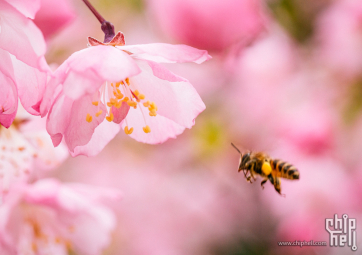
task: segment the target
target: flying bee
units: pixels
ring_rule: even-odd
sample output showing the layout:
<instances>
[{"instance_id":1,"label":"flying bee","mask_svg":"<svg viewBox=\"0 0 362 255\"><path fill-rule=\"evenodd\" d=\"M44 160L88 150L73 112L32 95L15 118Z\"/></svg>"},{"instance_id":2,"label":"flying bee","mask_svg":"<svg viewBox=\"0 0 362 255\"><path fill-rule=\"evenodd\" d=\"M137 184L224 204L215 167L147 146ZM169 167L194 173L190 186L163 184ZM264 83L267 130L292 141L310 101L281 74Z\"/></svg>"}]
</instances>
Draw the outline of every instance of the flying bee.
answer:
<instances>
[{"instance_id":1,"label":"flying bee","mask_svg":"<svg viewBox=\"0 0 362 255\"><path fill-rule=\"evenodd\" d=\"M231 144L240 154L240 160L238 172L243 171L245 177L247 181L251 183L256 180L257 175L261 176L264 179L261 183L262 188L264 189L264 184L269 180L273 185L275 189L280 195L285 196L284 194L281 194L280 178L284 178L294 180L299 180L299 172L296 167L288 163L278 159L273 159L268 155L262 152L251 152L241 153L239 149L232 143Z\"/></svg>"}]
</instances>

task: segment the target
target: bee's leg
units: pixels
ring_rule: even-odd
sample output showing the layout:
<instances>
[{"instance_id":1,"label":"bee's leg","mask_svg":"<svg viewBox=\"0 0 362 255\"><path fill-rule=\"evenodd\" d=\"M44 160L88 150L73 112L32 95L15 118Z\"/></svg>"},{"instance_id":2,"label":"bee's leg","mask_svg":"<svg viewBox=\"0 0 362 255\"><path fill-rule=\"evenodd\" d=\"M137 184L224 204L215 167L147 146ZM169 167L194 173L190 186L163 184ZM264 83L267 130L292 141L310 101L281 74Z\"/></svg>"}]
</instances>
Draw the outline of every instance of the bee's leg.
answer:
<instances>
[{"instance_id":1,"label":"bee's leg","mask_svg":"<svg viewBox=\"0 0 362 255\"><path fill-rule=\"evenodd\" d=\"M285 194L282 194L281 191L280 178L275 176L274 178L273 176L274 182L274 184L273 182L275 190L282 196L285 197Z\"/></svg>"},{"instance_id":2,"label":"bee's leg","mask_svg":"<svg viewBox=\"0 0 362 255\"><path fill-rule=\"evenodd\" d=\"M254 167L257 161L254 158L253 160L249 160L246 164L245 162L245 169L246 167L247 171L250 171L250 176L247 178L250 183L252 183L251 178L255 181L256 179L252 173L253 173Z\"/></svg>"},{"instance_id":3,"label":"bee's leg","mask_svg":"<svg viewBox=\"0 0 362 255\"><path fill-rule=\"evenodd\" d=\"M243 169L243 172L246 179L247 179L247 175L248 171L247 169Z\"/></svg>"},{"instance_id":4,"label":"bee's leg","mask_svg":"<svg viewBox=\"0 0 362 255\"><path fill-rule=\"evenodd\" d=\"M261 186L263 190L264 188L264 184L267 182L268 178L264 179L261 183Z\"/></svg>"}]
</instances>

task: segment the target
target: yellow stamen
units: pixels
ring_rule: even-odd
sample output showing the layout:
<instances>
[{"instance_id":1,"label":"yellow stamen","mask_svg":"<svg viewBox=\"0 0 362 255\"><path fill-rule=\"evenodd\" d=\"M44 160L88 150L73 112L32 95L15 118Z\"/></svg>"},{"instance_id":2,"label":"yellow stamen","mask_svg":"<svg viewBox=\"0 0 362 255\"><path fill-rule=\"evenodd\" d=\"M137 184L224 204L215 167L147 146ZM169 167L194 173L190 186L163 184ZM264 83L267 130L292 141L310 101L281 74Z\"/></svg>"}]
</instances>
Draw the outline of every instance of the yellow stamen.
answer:
<instances>
[{"instance_id":1,"label":"yellow stamen","mask_svg":"<svg viewBox=\"0 0 362 255\"><path fill-rule=\"evenodd\" d=\"M111 101L112 105L115 105L117 102L118 101L114 98L110 98L110 103Z\"/></svg>"},{"instance_id":2,"label":"yellow stamen","mask_svg":"<svg viewBox=\"0 0 362 255\"><path fill-rule=\"evenodd\" d=\"M121 84L124 84L122 81L121 82L117 82L116 85L117 89Z\"/></svg>"},{"instance_id":3,"label":"yellow stamen","mask_svg":"<svg viewBox=\"0 0 362 255\"><path fill-rule=\"evenodd\" d=\"M126 78L125 80L128 86L129 84L130 86L129 78Z\"/></svg>"},{"instance_id":4,"label":"yellow stamen","mask_svg":"<svg viewBox=\"0 0 362 255\"><path fill-rule=\"evenodd\" d=\"M121 99L125 96L121 93L116 95L117 99Z\"/></svg>"},{"instance_id":5,"label":"yellow stamen","mask_svg":"<svg viewBox=\"0 0 362 255\"><path fill-rule=\"evenodd\" d=\"M150 103L149 101L145 102L143 104L144 107L149 107Z\"/></svg>"},{"instance_id":6,"label":"yellow stamen","mask_svg":"<svg viewBox=\"0 0 362 255\"><path fill-rule=\"evenodd\" d=\"M114 116L112 112L110 112L110 115L106 117L107 121L112 122L114 118Z\"/></svg>"},{"instance_id":7,"label":"yellow stamen","mask_svg":"<svg viewBox=\"0 0 362 255\"><path fill-rule=\"evenodd\" d=\"M102 114L102 110L98 111L95 115L97 117L98 117Z\"/></svg>"},{"instance_id":8,"label":"yellow stamen","mask_svg":"<svg viewBox=\"0 0 362 255\"><path fill-rule=\"evenodd\" d=\"M143 94L141 94L137 97L142 100L145 99L145 95Z\"/></svg>"},{"instance_id":9,"label":"yellow stamen","mask_svg":"<svg viewBox=\"0 0 362 255\"><path fill-rule=\"evenodd\" d=\"M132 134L133 130L133 128L132 126L129 130L128 126L125 126L124 131L124 132L128 135Z\"/></svg>"},{"instance_id":10,"label":"yellow stamen","mask_svg":"<svg viewBox=\"0 0 362 255\"><path fill-rule=\"evenodd\" d=\"M88 113L86 117L86 120L89 124L92 120L92 116Z\"/></svg>"},{"instance_id":11,"label":"yellow stamen","mask_svg":"<svg viewBox=\"0 0 362 255\"><path fill-rule=\"evenodd\" d=\"M138 106L137 105L137 103L133 101L127 101L127 104L132 107Z\"/></svg>"},{"instance_id":12,"label":"yellow stamen","mask_svg":"<svg viewBox=\"0 0 362 255\"><path fill-rule=\"evenodd\" d=\"M115 106L116 108L120 108L121 107L123 102L122 101L118 101L120 102L117 102Z\"/></svg>"},{"instance_id":13,"label":"yellow stamen","mask_svg":"<svg viewBox=\"0 0 362 255\"><path fill-rule=\"evenodd\" d=\"M139 94L140 94L138 90L135 90L134 93L137 97Z\"/></svg>"},{"instance_id":14,"label":"yellow stamen","mask_svg":"<svg viewBox=\"0 0 362 255\"><path fill-rule=\"evenodd\" d=\"M156 109L157 112L157 107L155 103L153 102L151 102L150 106L152 109Z\"/></svg>"},{"instance_id":15,"label":"yellow stamen","mask_svg":"<svg viewBox=\"0 0 362 255\"><path fill-rule=\"evenodd\" d=\"M157 115L156 111L150 111L149 114L151 116L156 116Z\"/></svg>"},{"instance_id":16,"label":"yellow stamen","mask_svg":"<svg viewBox=\"0 0 362 255\"><path fill-rule=\"evenodd\" d=\"M99 102L97 101L91 103L94 104L92 105L98 106Z\"/></svg>"},{"instance_id":17,"label":"yellow stamen","mask_svg":"<svg viewBox=\"0 0 362 255\"><path fill-rule=\"evenodd\" d=\"M143 126L143 131L146 133L150 133L151 131L150 127L147 125L144 127Z\"/></svg>"},{"instance_id":18,"label":"yellow stamen","mask_svg":"<svg viewBox=\"0 0 362 255\"><path fill-rule=\"evenodd\" d=\"M129 99L130 98L126 97L122 100L125 102L129 101Z\"/></svg>"},{"instance_id":19,"label":"yellow stamen","mask_svg":"<svg viewBox=\"0 0 362 255\"><path fill-rule=\"evenodd\" d=\"M113 104L111 102L107 102L107 106L110 107L112 107Z\"/></svg>"},{"instance_id":20,"label":"yellow stamen","mask_svg":"<svg viewBox=\"0 0 362 255\"><path fill-rule=\"evenodd\" d=\"M37 245L35 242L32 242L32 248L33 252L37 253L38 250Z\"/></svg>"}]
</instances>

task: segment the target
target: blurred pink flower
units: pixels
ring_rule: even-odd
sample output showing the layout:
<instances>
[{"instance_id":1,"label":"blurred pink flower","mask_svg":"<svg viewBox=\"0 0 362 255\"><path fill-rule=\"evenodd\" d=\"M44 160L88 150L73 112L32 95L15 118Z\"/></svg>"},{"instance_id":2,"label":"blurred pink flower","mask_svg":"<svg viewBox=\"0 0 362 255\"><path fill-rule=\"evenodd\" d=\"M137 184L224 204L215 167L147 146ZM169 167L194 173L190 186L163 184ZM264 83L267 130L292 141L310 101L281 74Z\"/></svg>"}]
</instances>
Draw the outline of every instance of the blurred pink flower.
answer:
<instances>
[{"instance_id":1,"label":"blurred pink flower","mask_svg":"<svg viewBox=\"0 0 362 255\"><path fill-rule=\"evenodd\" d=\"M96 157L89 158L79 157L70 164L63 164L61 171L57 171L60 179L79 180L94 185L121 188L125 195L121 205L117 211L119 224L114 236L113 243L107 254L158 255L210 254L208 250L209 246L223 244L237 233L243 232L247 233L249 229L254 228L256 223L251 220L261 209L255 201L255 197L246 190L249 186L241 184L244 177L237 173L237 158L223 157L231 155L228 150L215 160L207 160L209 164L189 164L190 160L197 160L190 151L193 143L186 138L174 140L150 150L143 144L131 144L121 154L117 149L123 146L120 139L113 141Z\"/></svg>"},{"instance_id":2,"label":"blurred pink flower","mask_svg":"<svg viewBox=\"0 0 362 255\"><path fill-rule=\"evenodd\" d=\"M19 185L12 190L4 203L0 208L0 253L6 255L45 254L64 255L72 253L90 255L101 254L104 249L109 245L111 237L111 232L114 228L116 223L115 217L111 209L101 203L101 199L110 199L115 201L119 200L120 196L118 192L109 190L96 189L92 186L73 184L62 184L54 179L43 179L31 185Z\"/></svg>"},{"instance_id":3,"label":"blurred pink flower","mask_svg":"<svg viewBox=\"0 0 362 255\"><path fill-rule=\"evenodd\" d=\"M34 0L30 1L26 0L2 0L13 6L16 9L25 16L29 18L34 19L35 15L39 9L41 4L41 0Z\"/></svg>"},{"instance_id":4,"label":"blurred pink flower","mask_svg":"<svg viewBox=\"0 0 362 255\"><path fill-rule=\"evenodd\" d=\"M44 57L45 49L45 42L40 30L35 26L33 22L13 7L3 0L0 0L0 15L1 19L0 24L1 28L0 41L0 56L1 60L0 67L0 88L2 93L0 95L0 124L8 128L14 119L18 108L18 97L26 110L33 115L39 115L38 106L45 88L48 68ZM24 7L25 12L32 16L35 11L28 9L27 1L15 1L11 3L15 3L18 8Z\"/></svg>"},{"instance_id":5,"label":"blurred pink flower","mask_svg":"<svg viewBox=\"0 0 362 255\"><path fill-rule=\"evenodd\" d=\"M35 17L34 22L39 28L42 32L46 40L47 39L57 32L63 27L67 24L71 22L75 17L75 15L70 5L70 1L68 0L56 1L58 0L41 0L41 6Z\"/></svg>"},{"instance_id":6,"label":"blurred pink flower","mask_svg":"<svg viewBox=\"0 0 362 255\"><path fill-rule=\"evenodd\" d=\"M93 46L75 53L66 60L55 72L55 77L49 81L40 109L44 117L48 112L47 123L47 130L56 146L60 143L63 137L72 155L95 155L117 134L121 126L127 134L138 141L151 144L160 143L183 132L184 128L191 128L197 115L206 108L204 104L194 88L187 80L172 73L158 63L193 62L200 63L210 58L206 51L199 50L185 45L153 44L125 46L123 35L120 31L111 42L106 45L90 37L89 44Z\"/></svg>"},{"instance_id":7,"label":"blurred pink flower","mask_svg":"<svg viewBox=\"0 0 362 255\"><path fill-rule=\"evenodd\" d=\"M148 0L149 9L156 20L160 28L168 35L183 43L196 47L206 49L212 51L220 51L236 43L248 44L263 30L266 20L262 10L262 2L258 0L225 0L227 1L211 0Z\"/></svg>"},{"instance_id":8,"label":"blurred pink flower","mask_svg":"<svg viewBox=\"0 0 362 255\"><path fill-rule=\"evenodd\" d=\"M362 71L362 6L360 0L344 0L342 1L334 1L332 5L321 14L317 23L317 35L319 42L317 49L317 59L323 62L324 65L330 68L339 75L341 75L346 78L359 78Z\"/></svg>"},{"instance_id":9,"label":"blurred pink flower","mask_svg":"<svg viewBox=\"0 0 362 255\"><path fill-rule=\"evenodd\" d=\"M40 174L41 174L41 171L52 169L56 167L67 158L68 152L63 144L57 148L53 147L45 128L46 124L44 119L34 117L30 115L24 115L16 118L13 124L7 129L0 126L0 197L8 192L9 188L16 183L21 182L26 182Z\"/></svg>"}]
</instances>

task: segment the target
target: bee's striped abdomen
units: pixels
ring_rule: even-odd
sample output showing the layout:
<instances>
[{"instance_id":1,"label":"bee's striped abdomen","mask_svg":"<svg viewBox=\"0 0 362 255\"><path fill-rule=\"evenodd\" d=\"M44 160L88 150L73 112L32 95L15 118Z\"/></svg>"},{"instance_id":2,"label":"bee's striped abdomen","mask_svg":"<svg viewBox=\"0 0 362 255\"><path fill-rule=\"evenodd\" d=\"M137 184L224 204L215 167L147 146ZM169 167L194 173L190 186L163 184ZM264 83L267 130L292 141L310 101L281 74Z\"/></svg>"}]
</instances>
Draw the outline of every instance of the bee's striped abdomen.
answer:
<instances>
[{"instance_id":1,"label":"bee's striped abdomen","mask_svg":"<svg viewBox=\"0 0 362 255\"><path fill-rule=\"evenodd\" d=\"M291 180L298 179L299 179L299 172L296 167L286 162L285 162L278 159L274 159L276 160L272 160L271 164L273 171L276 171L276 176L288 179L293 179Z\"/></svg>"}]
</instances>

